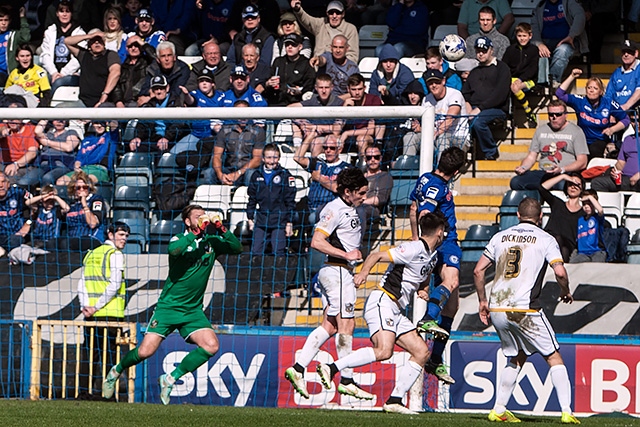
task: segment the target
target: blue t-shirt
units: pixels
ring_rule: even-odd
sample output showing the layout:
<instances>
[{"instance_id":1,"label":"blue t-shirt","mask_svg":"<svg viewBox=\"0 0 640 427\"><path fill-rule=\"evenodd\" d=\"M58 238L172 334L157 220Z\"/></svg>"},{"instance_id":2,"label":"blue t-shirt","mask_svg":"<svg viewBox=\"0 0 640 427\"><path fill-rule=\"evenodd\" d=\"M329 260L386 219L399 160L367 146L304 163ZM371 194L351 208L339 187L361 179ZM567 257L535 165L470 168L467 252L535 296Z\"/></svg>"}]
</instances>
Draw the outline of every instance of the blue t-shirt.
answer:
<instances>
[{"instance_id":1,"label":"blue t-shirt","mask_svg":"<svg viewBox=\"0 0 640 427\"><path fill-rule=\"evenodd\" d=\"M312 180L309 186L308 203L310 210L315 211L320 207L333 200L337 197L337 194L322 186L319 182ZM351 166L350 164L339 160L334 163L328 163L315 159L309 162L308 172L312 173L316 170L320 170L321 175L331 177L332 179L336 179L338 174L343 170Z\"/></svg>"},{"instance_id":2,"label":"blue t-shirt","mask_svg":"<svg viewBox=\"0 0 640 427\"><path fill-rule=\"evenodd\" d=\"M38 215L31 234L34 241L47 241L59 237L60 235L61 222L60 217L60 206L54 206L51 210L47 211L41 206L38 210Z\"/></svg>"},{"instance_id":3,"label":"blue t-shirt","mask_svg":"<svg viewBox=\"0 0 640 427\"><path fill-rule=\"evenodd\" d=\"M634 64L635 67L625 72L622 67L618 67L611 76L605 92L604 96L615 101L619 104L624 104L631 96L640 85L640 68L639 64Z\"/></svg>"},{"instance_id":4,"label":"blue t-shirt","mask_svg":"<svg viewBox=\"0 0 640 427\"><path fill-rule=\"evenodd\" d=\"M579 254L591 255L599 251L604 251L603 237L604 221L604 215L592 215L589 217L583 216L578 219L577 242L577 249Z\"/></svg>"},{"instance_id":5,"label":"blue t-shirt","mask_svg":"<svg viewBox=\"0 0 640 427\"><path fill-rule=\"evenodd\" d=\"M24 224L24 219L22 214L25 207L24 202L31 197L29 193L23 189L14 185L9 188L4 199L0 200L0 235L7 236L17 233Z\"/></svg>"},{"instance_id":6,"label":"blue t-shirt","mask_svg":"<svg viewBox=\"0 0 640 427\"><path fill-rule=\"evenodd\" d=\"M541 36L543 40L554 40L558 41L568 36L570 28L566 18L562 2L561 0L554 4L547 0L543 12L543 24Z\"/></svg>"},{"instance_id":7,"label":"blue t-shirt","mask_svg":"<svg viewBox=\"0 0 640 427\"><path fill-rule=\"evenodd\" d=\"M191 96L195 99L197 107L222 107L223 105L224 93L216 90L210 98L199 89L190 92ZM211 120L197 120L192 122L192 134L196 137L201 139L206 137L211 136Z\"/></svg>"},{"instance_id":8,"label":"blue t-shirt","mask_svg":"<svg viewBox=\"0 0 640 427\"><path fill-rule=\"evenodd\" d=\"M248 102L250 107L266 107L267 103L260 93L256 91L253 87L249 86L245 92L237 98L232 88L224 92L224 97L221 104L225 107L233 107L233 106L237 100L244 100Z\"/></svg>"},{"instance_id":9,"label":"blue t-shirt","mask_svg":"<svg viewBox=\"0 0 640 427\"><path fill-rule=\"evenodd\" d=\"M448 223L447 235L445 240L457 241L457 234L455 210L455 205L453 199L453 195L450 190L447 183L441 176L431 173L424 173L418 180L415 188L410 195L410 199L417 202L418 212L419 213L425 210L432 212L440 211L445 217Z\"/></svg>"},{"instance_id":10,"label":"blue t-shirt","mask_svg":"<svg viewBox=\"0 0 640 427\"><path fill-rule=\"evenodd\" d=\"M11 31L7 31L0 34L0 72L3 73L8 74L7 53L8 46L11 33Z\"/></svg>"},{"instance_id":11,"label":"blue t-shirt","mask_svg":"<svg viewBox=\"0 0 640 427\"><path fill-rule=\"evenodd\" d=\"M601 132L612 125L610 118L611 116L615 118L618 123L625 120L627 124L629 120L626 112L622 111L618 103L607 97L601 97L599 102L595 107L591 105L590 101L583 95L566 94L567 99L566 103L576 111L578 125L584 132L588 144L598 141L609 141L611 138ZM564 97L557 96L561 99Z\"/></svg>"},{"instance_id":12,"label":"blue t-shirt","mask_svg":"<svg viewBox=\"0 0 640 427\"><path fill-rule=\"evenodd\" d=\"M92 213L98 217L99 225L93 229L88 225L82 204L78 201L70 206L70 209L66 216L67 230L69 237L93 237L103 242L105 241L103 219L106 208L103 198L97 194L92 194L87 199L87 204Z\"/></svg>"}]
</instances>

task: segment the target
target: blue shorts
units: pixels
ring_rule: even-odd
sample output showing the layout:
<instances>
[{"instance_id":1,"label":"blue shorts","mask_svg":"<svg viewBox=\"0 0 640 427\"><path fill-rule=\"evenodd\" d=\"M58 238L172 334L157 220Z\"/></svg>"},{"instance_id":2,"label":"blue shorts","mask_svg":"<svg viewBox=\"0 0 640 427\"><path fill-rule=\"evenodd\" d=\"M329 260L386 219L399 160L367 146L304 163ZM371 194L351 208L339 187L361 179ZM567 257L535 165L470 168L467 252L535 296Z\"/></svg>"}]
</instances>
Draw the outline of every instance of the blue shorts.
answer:
<instances>
[{"instance_id":1,"label":"blue shorts","mask_svg":"<svg viewBox=\"0 0 640 427\"><path fill-rule=\"evenodd\" d=\"M460 262L462 254L461 249L456 241L450 240L446 240L437 248L438 254L438 266L445 265L453 267L460 270Z\"/></svg>"}]
</instances>

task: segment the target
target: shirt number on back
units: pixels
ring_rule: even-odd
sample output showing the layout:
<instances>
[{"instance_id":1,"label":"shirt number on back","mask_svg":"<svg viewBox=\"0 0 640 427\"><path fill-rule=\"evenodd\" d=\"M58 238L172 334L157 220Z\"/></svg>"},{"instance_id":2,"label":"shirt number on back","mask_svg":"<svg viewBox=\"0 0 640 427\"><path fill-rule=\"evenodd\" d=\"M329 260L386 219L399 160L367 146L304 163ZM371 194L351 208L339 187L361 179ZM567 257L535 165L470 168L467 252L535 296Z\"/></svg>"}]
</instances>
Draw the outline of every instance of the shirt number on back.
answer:
<instances>
[{"instance_id":1,"label":"shirt number on back","mask_svg":"<svg viewBox=\"0 0 640 427\"><path fill-rule=\"evenodd\" d=\"M515 278L519 275L521 268L522 252L520 248L516 247L511 247L513 248L509 248L508 253L506 265L505 278Z\"/></svg>"}]
</instances>

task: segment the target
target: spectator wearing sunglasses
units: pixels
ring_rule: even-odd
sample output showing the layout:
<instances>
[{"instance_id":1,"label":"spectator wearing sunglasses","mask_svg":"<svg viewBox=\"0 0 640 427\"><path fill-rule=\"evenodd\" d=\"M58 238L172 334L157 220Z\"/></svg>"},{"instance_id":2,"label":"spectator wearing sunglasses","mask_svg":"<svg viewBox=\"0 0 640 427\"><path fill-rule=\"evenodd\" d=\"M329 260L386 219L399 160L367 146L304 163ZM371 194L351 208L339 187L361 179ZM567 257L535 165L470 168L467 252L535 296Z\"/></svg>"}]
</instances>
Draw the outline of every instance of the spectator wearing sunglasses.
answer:
<instances>
[{"instance_id":1,"label":"spectator wearing sunglasses","mask_svg":"<svg viewBox=\"0 0 640 427\"><path fill-rule=\"evenodd\" d=\"M348 41L349 49L346 54L347 58L351 60L357 64L359 60L359 38L357 28L352 24L345 21L345 8L342 2L334 0L329 3L326 10L327 16L323 18L316 17L312 17L302 9L300 0L291 0L291 8L299 23L308 31L315 36L315 45L313 56L319 56L326 52L331 51L332 40L337 33L340 33L346 37Z\"/></svg>"},{"instance_id":2,"label":"spectator wearing sunglasses","mask_svg":"<svg viewBox=\"0 0 640 427\"><path fill-rule=\"evenodd\" d=\"M146 43L137 35L133 35L126 40L126 45L127 55L121 66L121 73L117 84L112 93L112 99L116 106L120 108L127 107L137 107L137 98L139 94L146 77L146 70L154 61L155 53L154 49L150 44Z\"/></svg>"},{"instance_id":3,"label":"spectator wearing sunglasses","mask_svg":"<svg viewBox=\"0 0 640 427\"><path fill-rule=\"evenodd\" d=\"M260 13L257 7L253 5L247 5L242 12L243 29L235 35L227 56L227 62L232 66L242 65L243 58L242 51L243 46L251 42L259 48L260 56L260 61L270 66L272 57L275 40L273 35L261 25Z\"/></svg>"}]
</instances>

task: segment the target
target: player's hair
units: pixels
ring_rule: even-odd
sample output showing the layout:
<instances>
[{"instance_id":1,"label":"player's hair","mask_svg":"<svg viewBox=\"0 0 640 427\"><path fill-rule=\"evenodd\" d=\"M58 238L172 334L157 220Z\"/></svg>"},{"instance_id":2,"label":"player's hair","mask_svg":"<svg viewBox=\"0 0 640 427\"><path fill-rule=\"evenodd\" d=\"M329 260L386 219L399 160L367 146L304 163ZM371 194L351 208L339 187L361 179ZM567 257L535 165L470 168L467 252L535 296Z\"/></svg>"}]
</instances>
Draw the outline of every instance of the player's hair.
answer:
<instances>
[{"instance_id":1,"label":"player's hair","mask_svg":"<svg viewBox=\"0 0 640 427\"><path fill-rule=\"evenodd\" d=\"M536 221L540 218L541 210L541 204L537 199L529 197L525 197L518 205L518 213L521 219L531 219Z\"/></svg>"},{"instance_id":2,"label":"player's hair","mask_svg":"<svg viewBox=\"0 0 640 427\"><path fill-rule=\"evenodd\" d=\"M478 17L483 13L487 14L491 14L493 19L496 19L496 13L494 9L492 7L488 6L483 6L478 12Z\"/></svg>"},{"instance_id":3,"label":"player's hair","mask_svg":"<svg viewBox=\"0 0 640 427\"><path fill-rule=\"evenodd\" d=\"M174 43L169 41L162 41L164 42L160 42L156 48L156 54L159 59L160 55L160 51L163 50L169 49L171 50L173 55L175 56L176 54L176 49Z\"/></svg>"},{"instance_id":4,"label":"player's hair","mask_svg":"<svg viewBox=\"0 0 640 427\"><path fill-rule=\"evenodd\" d=\"M270 143L265 145L262 152L263 154L269 151L277 152L279 157L281 154L281 152L277 144L273 143Z\"/></svg>"},{"instance_id":5,"label":"player's hair","mask_svg":"<svg viewBox=\"0 0 640 427\"><path fill-rule=\"evenodd\" d=\"M347 84L349 86L356 86L362 83L363 85L365 82L365 80L363 76L359 73L355 73L348 77Z\"/></svg>"},{"instance_id":6,"label":"player's hair","mask_svg":"<svg viewBox=\"0 0 640 427\"><path fill-rule=\"evenodd\" d=\"M548 107L562 107L566 113L567 110L567 106L565 102L559 99L554 99L549 102Z\"/></svg>"},{"instance_id":7,"label":"player's hair","mask_svg":"<svg viewBox=\"0 0 640 427\"><path fill-rule=\"evenodd\" d=\"M573 177L578 177L580 180L581 189L585 189L585 181L581 174L578 172L567 172L566 175ZM565 181L564 183L563 190L564 194L568 194L568 188L570 184L574 183L570 181Z\"/></svg>"},{"instance_id":8,"label":"player's hair","mask_svg":"<svg viewBox=\"0 0 640 427\"><path fill-rule=\"evenodd\" d=\"M437 230L441 228L446 230L447 224L446 218L442 213L438 211L439 212L428 213L422 216L419 221L419 224L421 235L430 236L434 234Z\"/></svg>"},{"instance_id":9,"label":"player's hair","mask_svg":"<svg viewBox=\"0 0 640 427\"><path fill-rule=\"evenodd\" d=\"M427 60L433 58L437 58L441 60L442 56L440 52L438 47L434 46L432 46L426 49L425 58Z\"/></svg>"},{"instance_id":10,"label":"player's hair","mask_svg":"<svg viewBox=\"0 0 640 427\"><path fill-rule=\"evenodd\" d=\"M48 185L43 186L40 192L41 196L42 195L52 194L57 195L57 191L55 187L51 184L46 184Z\"/></svg>"},{"instance_id":11,"label":"player's hair","mask_svg":"<svg viewBox=\"0 0 640 427\"><path fill-rule=\"evenodd\" d=\"M188 218L193 210L203 210L205 209L201 206L197 204L190 204L183 208L181 215L183 222Z\"/></svg>"},{"instance_id":12,"label":"player's hair","mask_svg":"<svg viewBox=\"0 0 640 427\"><path fill-rule=\"evenodd\" d=\"M130 229L129 225L125 223L120 221L116 221L115 223L109 225L107 232L110 233L114 234L119 231L124 231L129 234L131 232Z\"/></svg>"},{"instance_id":13,"label":"player's hair","mask_svg":"<svg viewBox=\"0 0 640 427\"><path fill-rule=\"evenodd\" d=\"M340 171L337 177L337 190L338 194L344 194L345 190L355 191L361 188L361 187L368 186L368 181L361 170L357 168L349 167Z\"/></svg>"},{"instance_id":14,"label":"player's hair","mask_svg":"<svg viewBox=\"0 0 640 427\"><path fill-rule=\"evenodd\" d=\"M582 196L591 196L595 198L597 200L599 200L599 198L596 190L592 189L586 189L582 192Z\"/></svg>"},{"instance_id":15,"label":"player's hair","mask_svg":"<svg viewBox=\"0 0 640 427\"><path fill-rule=\"evenodd\" d=\"M9 17L10 20L11 18L11 14L9 8L8 8L4 6L0 6L0 17Z\"/></svg>"},{"instance_id":16,"label":"player's hair","mask_svg":"<svg viewBox=\"0 0 640 427\"><path fill-rule=\"evenodd\" d=\"M604 85L602 81L599 77L597 77L593 76L595 77L590 77L587 82L587 86L588 86L590 82L595 82L598 87L600 91L600 95L601 97L604 93Z\"/></svg>"},{"instance_id":17,"label":"player's hair","mask_svg":"<svg viewBox=\"0 0 640 427\"><path fill-rule=\"evenodd\" d=\"M439 161L437 169L441 172L446 175L453 175L465 164L466 156L463 150L459 148L454 146L455 147L450 147L443 151Z\"/></svg>"},{"instance_id":18,"label":"player's hair","mask_svg":"<svg viewBox=\"0 0 640 427\"><path fill-rule=\"evenodd\" d=\"M249 102L243 99L239 99L234 102L233 107L237 107L242 105L246 107L248 107L250 106Z\"/></svg>"},{"instance_id":19,"label":"player's hair","mask_svg":"<svg viewBox=\"0 0 640 427\"><path fill-rule=\"evenodd\" d=\"M321 73L316 76L316 82L318 82L322 81L332 83L332 79L331 76L325 73Z\"/></svg>"},{"instance_id":20,"label":"player's hair","mask_svg":"<svg viewBox=\"0 0 640 427\"><path fill-rule=\"evenodd\" d=\"M75 188L77 181L81 180L84 181L88 188L89 193L91 194L95 193L95 186L93 182L90 178L89 174L82 170L79 170L73 174L67 188L68 195L74 199L76 193Z\"/></svg>"},{"instance_id":21,"label":"player's hair","mask_svg":"<svg viewBox=\"0 0 640 427\"><path fill-rule=\"evenodd\" d=\"M532 27L530 23L525 22L521 22L516 26L515 30L515 34L522 33L532 34Z\"/></svg>"}]
</instances>

